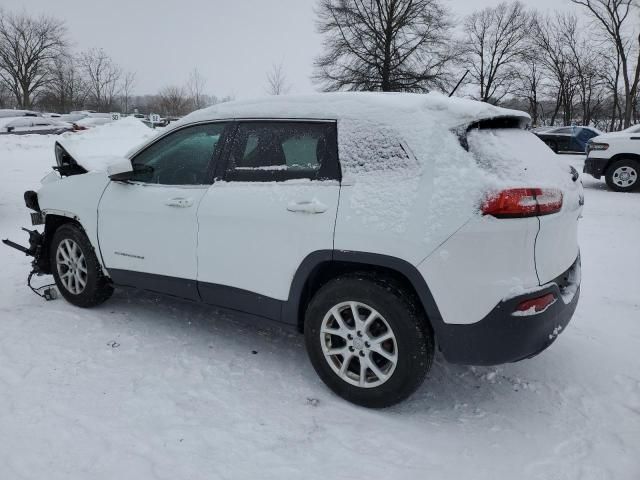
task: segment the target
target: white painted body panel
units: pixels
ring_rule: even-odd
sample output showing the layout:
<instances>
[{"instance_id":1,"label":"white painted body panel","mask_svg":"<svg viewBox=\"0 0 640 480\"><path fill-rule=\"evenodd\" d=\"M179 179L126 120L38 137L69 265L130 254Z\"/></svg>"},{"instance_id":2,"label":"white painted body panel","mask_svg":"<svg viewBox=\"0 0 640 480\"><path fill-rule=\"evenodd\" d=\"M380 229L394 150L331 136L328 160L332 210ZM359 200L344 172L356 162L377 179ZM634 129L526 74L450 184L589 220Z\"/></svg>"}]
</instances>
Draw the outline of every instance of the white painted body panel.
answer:
<instances>
[{"instance_id":1,"label":"white painted body panel","mask_svg":"<svg viewBox=\"0 0 640 480\"><path fill-rule=\"evenodd\" d=\"M56 173L52 173L43 179L43 184L38 193L39 203L45 215L50 214L73 218L81 224L93 246L99 253L98 246L97 215L98 205L103 192L110 181L104 172L95 172L82 175L60 178ZM100 255L97 256L101 260Z\"/></svg>"},{"instance_id":2,"label":"white painted body panel","mask_svg":"<svg viewBox=\"0 0 640 480\"><path fill-rule=\"evenodd\" d=\"M199 269L198 281L234 287L280 300L287 300L294 274L304 259L311 253L318 250L331 250L333 246L333 235L340 187L338 182L291 181L282 183L240 182L217 182L208 190L201 203L198 214L199 225L198 254ZM323 213L290 212L289 205L299 202L314 202L327 208Z\"/></svg>"},{"instance_id":3,"label":"white painted body panel","mask_svg":"<svg viewBox=\"0 0 640 480\"><path fill-rule=\"evenodd\" d=\"M578 181L574 183L572 190L566 187L563 191L563 207L559 213L539 217L540 223L540 230L536 241L535 254L537 271L540 282L544 284L553 280L570 268L579 254L578 235L578 221L582 214L584 194L582 184Z\"/></svg>"},{"instance_id":4,"label":"white painted body panel","mask_svg":"<svg viewBox=\"0 0 640 480\"><path fill-rule=\"evenodd\" d=\"M533 253L538 226L538 218L512 219L496 219L492 217L476 216L419 265L418 269L425 279L438 306L444 321L451 324L469 324L477 322L483 318L504 299L538 286L538 281Z\"/></svg>"},{"instance_id":5,"label":"white painted body panel","mask_svg":"<svg viewBox=\"0 0 640 480\"><path fill-rule=\"evenodd\" d=\"M159 185L128 184L119 182L111 182L105 191L99 206L99 230L100 248L104 262L107 268L126 270L194 280L197 275L197 259L196 255L197 237L197 208L206 191L206 187L182 187ZM186 202L183 207L178 205L180 198Z\"/></svg>"}]
</instances>

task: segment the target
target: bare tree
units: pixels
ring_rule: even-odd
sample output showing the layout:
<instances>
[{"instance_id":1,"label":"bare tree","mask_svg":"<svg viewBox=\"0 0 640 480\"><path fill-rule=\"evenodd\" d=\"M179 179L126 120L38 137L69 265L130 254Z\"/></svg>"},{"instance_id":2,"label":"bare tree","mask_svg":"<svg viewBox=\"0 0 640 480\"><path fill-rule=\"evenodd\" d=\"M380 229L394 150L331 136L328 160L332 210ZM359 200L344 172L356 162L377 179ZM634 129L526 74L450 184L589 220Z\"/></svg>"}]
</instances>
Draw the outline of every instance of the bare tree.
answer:
<instances>
[{"instance_id":1,"label":"bare tree","mask_svg":"<svg viewBox=\"0 0 640 480\"><path fill-rule=\"evenodd\" d=\"M576 17L568 14L556 12L554 16L539 18L537 22L534 37L541 54L542 63L545 73L545 86L549 96L554 102L553 112L550 119L550 124L554 125L558 116L562 110L562 123L566 125L571 123L573 115L573 109L576 92L576 86L570 50L566 42L565 31L570 30L575 30L577 21Z\"/></svg>"},{"instance_id":2,"label":"bare tree","mask_svg":"<svg viewBox=\"0 0 640 480\"><path fill-rule=\"evenodd\" d=\"M273 64L271 70L266 75L266 79L267 83L266 88L266 93L270 95L284 95L290 92L291 87L288 83L282 62L279 64Z\"/></svg>"},{"instance_id":3,"label":"bare tree","mask_svg":"<svg viewBox=\"0 0 640 480\"><path fill-rule=\"evenodd\" d=\"M193 109L197 110L207 106L206 96L204 93L206 83L206 79L200 73L196 67L191 72L187 84L187 90L193 104Z\"/></svg>"},{"instance_id":4,"label":"bare tree","mask_svg":"<svg viewBox=\"0 0 640 480\"><path fill-rule=\"evenodd\" d=\"M528 48L528 52L522 56L520 64L515 73L515 80L513 86L513 92L516 97L526 100L529 113L532 119L532 125L537 127L540 123L541 113L541 105L544 76L544 71L539 53L535 48ZM529 47L533 46L529 43Z\"/></svg>"},{"instance_id":5,"label":"bare tree","mask_svg":"<svg viewBox=\"0 0 640 480\"><path fill-rule=\"evenodd\" d=\"M46 84L51 70L52 63L62 53L66 46L65 36L66 30L63 22L54 18L43 16L36 18L30 17L25 13L18 14L6 13L0 9L0 80L5 87L12 92L18 105L23 108L31 108L34 99Z\"/></svg>"},{"instance_id":6,"label":"bare tree","mask_svg":"<svg viewBox=\"0 0 640 480\"><path fill-rule=\"evenodd\" d=\"M78 58L78 62L87 82L88 94L88 100L91 106L98 110L102 110L107 111L113 108L120 86L120 80L122 73L121 69L113 61L103 49L90 49L80 54Z\"/></svg>"},{"instance_id":7,"label":"bare tree","mask_svg":"<svg viewBox=\"0 0 640 480\"><path fill-rule=\"evenodd\" d=\"M15 102L15 98L3 82L0 82L0 108L8 108L13 107Z\"/></svg>"},{"instance_id":8,"label":"bare tree","mask_svg":"<svg viewBox=\"0 0 640 480\"><path fill-rule=\"evenodd\" d=\"M170 116L182 116L186 114L190 111L190 100L183 87L175 86L166 86L158 94L159 99L158 108L160 109L160 113Z\"/></svg>"},{"instance_id":9,"label":"bare tree","mask_svg":"<svg viewBox=\"0 0 640 480\"><path fill-rule=\"evenodd\" d=\"M135 87L136 79L136 73L129 71L124 74L121 81L120 92L121 90L121 106L123 110L123 113L127 114L129 112L130 102L133 91Z\"/></svg>"},{"instance_id":10,"label":"bare tree","mask_svg":"<svg viewBox=\"0 0 640 480\"><path fill-rule=\"evenodd\" d=\"M324 37L324 54L316 59L314 80L327 90L416 91L426 91L433 88L445 89L451 83L449 67L456 53L450 47L450 36L451 26L448 12L438 0L321 0L317 10L318 20L318 30Z\"/></svg>"},{"instance_id":11,"label":"bare tree","mask_svg":"<svg viewBox=\"0 0 640 480\"><path fill-rule=\"evenodd\" d=\"M83 107L85 102L87 93L86 84L79 71L74 58L69 55L61 55L53 62L48 82L38 103L43 108L47 110L61 112L68 112L74 109L78 109Z\"/></svg>"},{"instance_id":12,"label":"bare tree","mask_svg":"<svg viewBox=\"0 0 640 480\"><path fill-rule=\"evenodd\" d=\"M518 64L527 52L527 39L530 33L531 21L531 16L525 9L522 3L518 1L510 4L502 3L494 7L489 7L471 14L464 22L464 40L462 46L464 54L464 63L471 73L473 83L479 87L479 94L478 99L484 102L499 103L507 94L511 93L512 86L517 77Z\"/></svg>"},{"instance_id":13,"label":"bare tree","mask_svg":"<svg viewBox=\"0 0 640 480\"><path fill-rule=\"evenodd\" d=\"M636 28L630 33L632 26L638 25L633 19L634 9L637 5L636 0L571 0L574 4L582 6L587 9L593 18L601 28L604 34L610 38L615 46L616 52L620 61L620 73L624 87L624 128L630 127L632 118L634 103L637 97L640 80L640 33Z\"/></svg>"},{"instance_id":14,"label":"bare tree","mask_svg":"<svg viewBox=\"0 0 640 480\"><path fill-rule=\"evenodd\" d=\"M580 32L584 31L579 25L577 21L568 22L562 32L568 53L568 57L571 68L572 81L575 85L580 108L582 114L581 125L590 125L594 116L598 115L598 111L602 106L604 100L603 95L603 77L602 73L606 67L604 60L606 56L606 52L601 51L598 45L592 38L584 38Z\"/></svg>"}]
</instances>

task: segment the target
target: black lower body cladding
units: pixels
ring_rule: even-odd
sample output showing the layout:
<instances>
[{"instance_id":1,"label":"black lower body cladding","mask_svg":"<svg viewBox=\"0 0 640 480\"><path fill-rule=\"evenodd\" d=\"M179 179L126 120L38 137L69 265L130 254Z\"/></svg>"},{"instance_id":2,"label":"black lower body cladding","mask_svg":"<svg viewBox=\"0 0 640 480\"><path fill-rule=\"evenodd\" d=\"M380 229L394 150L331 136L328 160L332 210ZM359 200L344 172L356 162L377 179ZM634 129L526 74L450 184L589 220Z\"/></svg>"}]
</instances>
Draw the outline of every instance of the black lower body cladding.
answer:
<instances>
[{"instance_id":1,"label":"black lower body cladding","mask_svg":"<svg viewBox=\"0 0 640 480\"><path fill-rule=\"evenodd\" d=\"M591 158L587 158L585 162L583 173L589 174L590 175L599 180L605 173L609 160L607 159Z\"/></svg>"},{"instance_id":2,"label":"black lower body cladding","mask_svg":"<svg viewBox=\"0 0 640 480\"><path fill-rule=\"evenodd\" d=\"M443 355L450 363L473 365L496 365L518 361L535 356L550 346L569 323L576 309L580 294L580 275L572 275L580 269L579 257L569 270L558 277L558 280L535 292L515 297L499 303L484 319L476 323L467 325L446 325L438 338ZM557 300L543 312L531 315L513 316L514 312L520 303L552 293ZM567 283L566 278L576 278L572 283ZM567 304L563 296L569 299Z\"/></svg>"}]
</instances>

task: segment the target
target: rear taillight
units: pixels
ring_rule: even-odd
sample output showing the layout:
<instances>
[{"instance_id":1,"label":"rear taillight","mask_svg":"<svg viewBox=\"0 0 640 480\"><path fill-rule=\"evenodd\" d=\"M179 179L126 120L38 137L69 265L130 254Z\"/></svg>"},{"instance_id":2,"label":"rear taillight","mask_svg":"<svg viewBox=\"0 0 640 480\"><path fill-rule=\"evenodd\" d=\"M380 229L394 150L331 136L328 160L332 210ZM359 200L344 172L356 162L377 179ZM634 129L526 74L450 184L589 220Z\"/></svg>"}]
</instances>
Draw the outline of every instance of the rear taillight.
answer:
<instances>
[{"instance_id":1,"label":"rear taillight","mask_svg":"<svg viewBox=\"0 0 640 480\"><path fill-rule=\"evenodd\" d=\"M499 218L518 218L547 215L559 212L561 210L563 202L563 195L561 191L557 189L525 188L515 188L511 189L507 189L488 195L481 208L483 215L490 215Z\"/></svg>"},{"instance_id":2,"label":"rear taillight","mask_svg":"<svg viewBox=\"0 0 640 480\"><path fill-rule=\"evenodd\" d=\"M556 296L551 293L540 297L528 300L522 302L516 307L515 312L522 314L522 313L533 314L540 313L544 311L549 307L556 301Z\"/></svg>"}]
</instances>

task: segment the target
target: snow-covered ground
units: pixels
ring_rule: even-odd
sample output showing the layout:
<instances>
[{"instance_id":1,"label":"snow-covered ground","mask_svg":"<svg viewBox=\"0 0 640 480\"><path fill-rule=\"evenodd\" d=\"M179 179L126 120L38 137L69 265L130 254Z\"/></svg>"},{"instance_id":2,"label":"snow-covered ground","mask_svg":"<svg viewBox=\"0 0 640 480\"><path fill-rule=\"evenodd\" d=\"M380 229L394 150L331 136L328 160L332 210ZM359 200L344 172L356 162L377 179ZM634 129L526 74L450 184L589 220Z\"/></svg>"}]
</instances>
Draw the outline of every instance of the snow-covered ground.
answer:
<instances>
[{"instance_id":1,"label":"snow-covered ground","mask_svg":"<svg viewBox=\"0 0 640 480\"><path fill-rule=\"evenodd\" d=\"M439 357L423 387L404 404L380 412L355 407L332 395L316 376L306 357L302 337L266 326L259 327L206 307L138 292L118 291L110 301L95 310L79 310L60 300L45 303L24 286L30 263L24 255L0 245L0 478L13 479L294 479L482 479L635 480L640 474L640 194L609 193L603 183L585 176L586 204L580 235L583 259L583 292L574 320L551 348L534 359L495 368L452 367ZM2 137L0 141L0 237L24 241L18 228L29 224L21 194L36 187L53 163L53 137ZM75 138L76 147L98 150L97 154L123 152L150 132L125 123L105 126ZM557 160L581 166L581 158L564 156Z\"/></svg>"}]
</instances>

